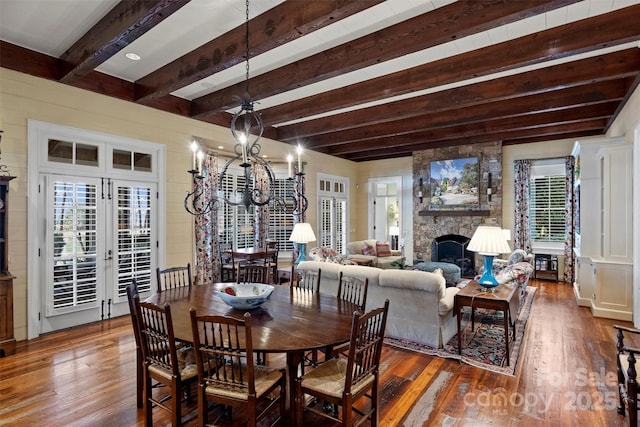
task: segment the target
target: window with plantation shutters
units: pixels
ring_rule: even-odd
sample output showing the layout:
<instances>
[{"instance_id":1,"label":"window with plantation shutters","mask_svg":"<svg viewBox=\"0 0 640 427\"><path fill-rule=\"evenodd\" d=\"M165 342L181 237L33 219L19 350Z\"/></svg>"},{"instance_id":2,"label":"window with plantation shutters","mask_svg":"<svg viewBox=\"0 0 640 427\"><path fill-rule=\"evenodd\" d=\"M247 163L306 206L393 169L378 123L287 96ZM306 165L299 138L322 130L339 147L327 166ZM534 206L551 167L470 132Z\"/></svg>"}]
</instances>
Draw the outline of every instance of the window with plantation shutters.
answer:
<instances>
[{"instance_id":1,"label":"window with plantation shutters","mask_svg":"<svg viewBox=\"0 0 640 427\"><path fill-rule=\"evenodd\" d=\"M532 242L564 242L565 238L565 193L566 187L564 175L553 175L551 176L540 176L531 178L530 193L530 229Z\"/></svg>"},{"instance_id":2,"label":"window with plantation shutters","mask_svg":"<svg viewBox=\"0 0 640 427\"><path fill-rule=\"evenodd\" d=\"M280 252L293 252L293 242L289 241L289 238L293 229L293 214L291 213L294 207L291 195L292 193L293 181L285 178L280 178L276 177L274 184L274 192L275 196L284 200L286 204L286 210L278 210L272 209L269 213L268 217L269 221L268 235L269 239L278 241L278 247Z\"/></svg>"}]
</instances>

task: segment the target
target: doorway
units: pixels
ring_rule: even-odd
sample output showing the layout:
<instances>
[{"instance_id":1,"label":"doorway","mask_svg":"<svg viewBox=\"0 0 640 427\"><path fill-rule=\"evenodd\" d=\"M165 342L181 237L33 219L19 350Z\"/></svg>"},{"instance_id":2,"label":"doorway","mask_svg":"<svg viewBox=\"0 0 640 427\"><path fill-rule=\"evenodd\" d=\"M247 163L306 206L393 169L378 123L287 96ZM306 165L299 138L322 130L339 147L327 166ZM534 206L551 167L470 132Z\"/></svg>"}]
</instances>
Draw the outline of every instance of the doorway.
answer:
<instances>
[{"instance_id":1,"label":"doorway","mask_svg":"<svg viewBox=\"0 0 640 427\"><path fill-rule=\"evenodd\" d=\"M369 188L369 228L368 236L382 242L388 241L391 245L391 249L399 249L399 242L401 226L402 210L402 177L399 176L395 177L370 178L368 182Z\"/></svg>"}]
</instances>

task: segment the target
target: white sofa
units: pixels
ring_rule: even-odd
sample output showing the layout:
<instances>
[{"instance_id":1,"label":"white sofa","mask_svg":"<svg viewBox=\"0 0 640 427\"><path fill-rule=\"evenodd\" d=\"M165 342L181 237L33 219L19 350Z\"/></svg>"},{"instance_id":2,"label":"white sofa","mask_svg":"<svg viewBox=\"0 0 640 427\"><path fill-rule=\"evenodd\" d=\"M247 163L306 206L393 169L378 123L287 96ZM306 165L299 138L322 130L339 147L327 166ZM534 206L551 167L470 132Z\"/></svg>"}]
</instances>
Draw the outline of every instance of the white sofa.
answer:
<instances>
[{"instance_id":1,"label":"white sofa","mask_svg":"<svg viewBox=\"0 0 640 427\"><path fill-rule=\"evenodd\" d=\"M457 332L457 324L453 312L454 296L460 289L453 287L447 288L442 274L410 270L387 270L371 267L338 264L314 261L301 261L297 269L316 271L321 270L320 293L337 295L339 276L341 271L346 275L369 279L366 310L382 306L386 298L390 301L386 332L386 336L412 341L438 348L451 339Z\"/></svg>"},{"instance_id":2,"label":"white sofa","mask_svg":"<svg viewBox=\"0 0 640 427\"><path fill-rule=\"evenodd\" d=\"M362 240L349 242L346 246L347 254L347 259L355 258L371 260L371 265L375 267L386 269L387 268L392 268L392 263L401 260L401 250L391 250L391 255L382 257L377 255L377 243L381 243L374 239L369 239L367 240ZM363 254L363 246L366 244L373 249L373 253L367 255Z\"/></svg>"}]
</instances>

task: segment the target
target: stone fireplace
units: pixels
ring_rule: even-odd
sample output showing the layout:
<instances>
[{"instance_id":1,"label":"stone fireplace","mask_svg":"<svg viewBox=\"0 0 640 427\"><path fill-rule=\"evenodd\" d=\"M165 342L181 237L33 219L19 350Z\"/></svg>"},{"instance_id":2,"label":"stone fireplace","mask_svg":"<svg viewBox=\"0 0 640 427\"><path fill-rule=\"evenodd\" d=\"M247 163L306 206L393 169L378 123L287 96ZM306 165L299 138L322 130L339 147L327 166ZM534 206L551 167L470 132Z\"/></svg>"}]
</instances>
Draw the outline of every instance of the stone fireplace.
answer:
<instances>
[{"instance_id":1,"label":"stone fireplace","mask_svg":"<svg viewBox=\"0 0 640 427\"><path fill-rule=\"evenodd\" d=\"M466 277L473 277L475 274L475 254L467 250L467 246L471 239L462 235L452 234L442 235L433 239L431 250L431 260L437 262L444 262L459 265L461 272L461 276Z\"/></svg>"},{"instance_id":2,"label":"stone fireplace","mask_svg":"<svg viewBox=\"0 0 640 427\"><path fill-rule=\"evenodd\" d=\"M460 266L462 276L471 277L476 275L471 269L481 265L481 258L473 252L466 251L466 246L456 254L448 254L449 248L438 248L439 255L433 254L436 238L451 235L461 236L465 239L470 239L479 225L502 226L502 145L500 141L429 149L413 152L413 170L414 196L417 192L421 177L425 185L421 190L430 196L430 161L472 157L479 157L479 204L473 207L463 206L440 210L430 204L430 198L425 196L421 202L418 197L414 197L413 238L414 264L420 260L436 260L441 257L454 259L454 264L458 264L455 260L466 263ZM491 189L491 200L486 196L489 185Z\"/></svg>"}]
</instances>

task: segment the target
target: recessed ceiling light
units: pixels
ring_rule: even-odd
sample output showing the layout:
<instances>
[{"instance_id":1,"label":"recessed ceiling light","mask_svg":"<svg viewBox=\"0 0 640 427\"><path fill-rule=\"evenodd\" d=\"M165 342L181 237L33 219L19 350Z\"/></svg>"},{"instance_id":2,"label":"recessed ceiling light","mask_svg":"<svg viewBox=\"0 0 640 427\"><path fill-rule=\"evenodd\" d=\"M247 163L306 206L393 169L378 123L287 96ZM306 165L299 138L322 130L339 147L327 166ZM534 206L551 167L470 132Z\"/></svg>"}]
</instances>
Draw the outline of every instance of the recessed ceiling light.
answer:
<instances>
[{"instance_id":1,"label":"recessed ceiling light","mask_svg":"<svg viewBox=\"0 0 640 427\"><path fill-rule=\"evenodd\" d=\"M136 61L140 60L141 58L138 54L130 52L125 54L126 57L131 60Z\"/></svg>"},{"instance_id":2,"label":"recessed ceiling light","mask_svg":"<svg viewBox=\"0 0 640 427\"><path fill-rule=\"evenodd\" d=\"M224 146L220 145L219 147L218 145L218 149L222 150L223 148L224 150Z\"/></svg>"}]
</instances>

